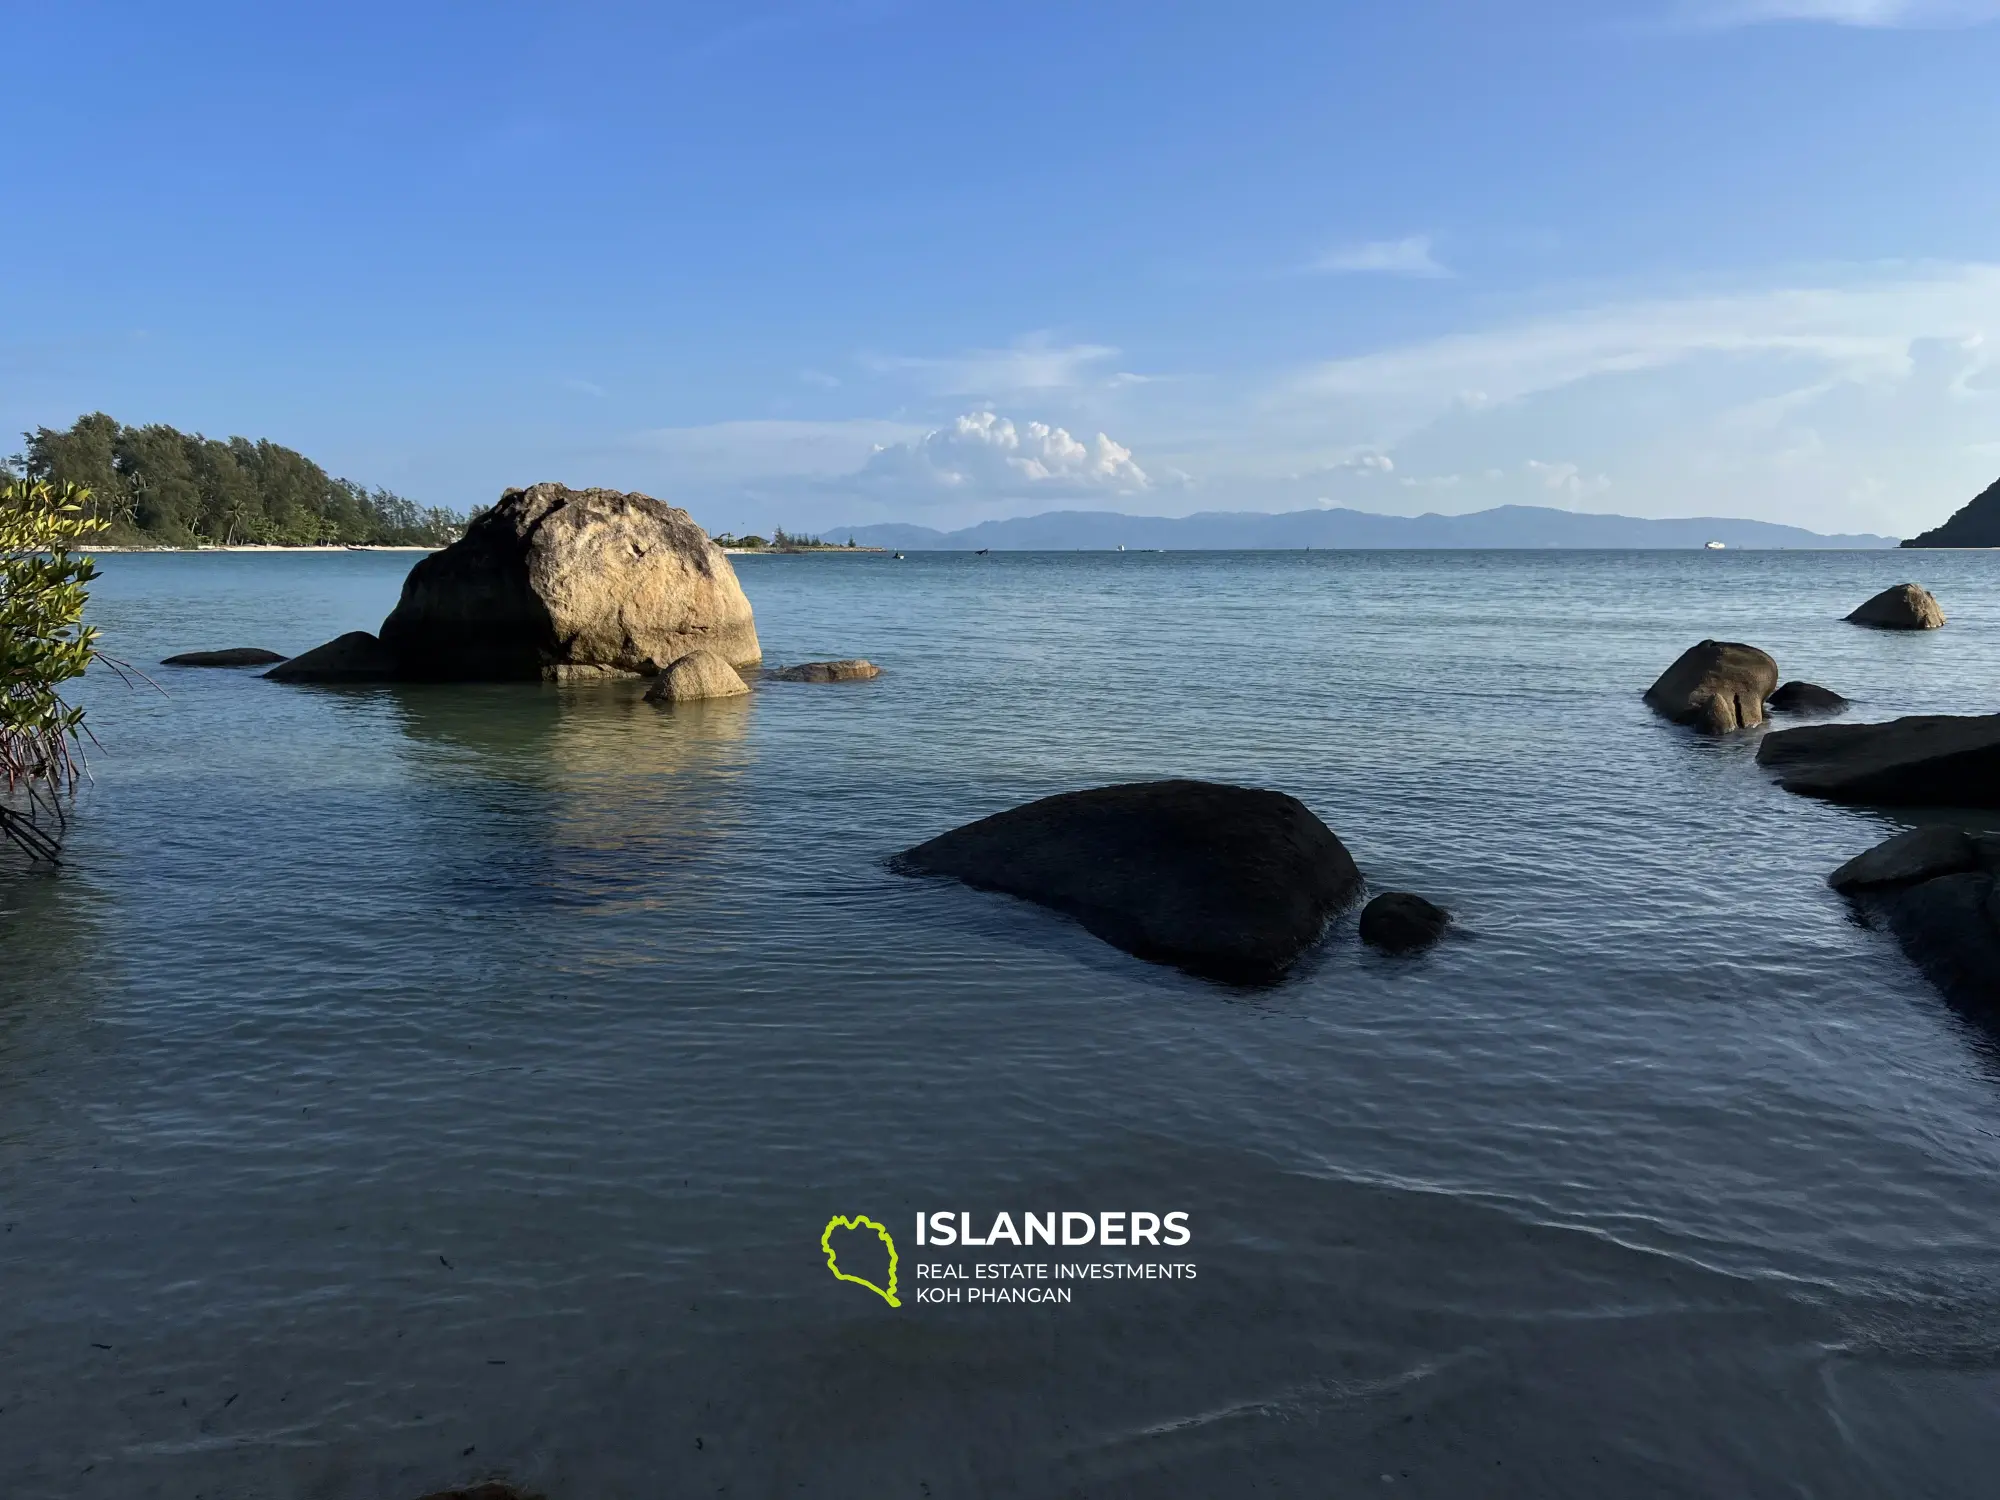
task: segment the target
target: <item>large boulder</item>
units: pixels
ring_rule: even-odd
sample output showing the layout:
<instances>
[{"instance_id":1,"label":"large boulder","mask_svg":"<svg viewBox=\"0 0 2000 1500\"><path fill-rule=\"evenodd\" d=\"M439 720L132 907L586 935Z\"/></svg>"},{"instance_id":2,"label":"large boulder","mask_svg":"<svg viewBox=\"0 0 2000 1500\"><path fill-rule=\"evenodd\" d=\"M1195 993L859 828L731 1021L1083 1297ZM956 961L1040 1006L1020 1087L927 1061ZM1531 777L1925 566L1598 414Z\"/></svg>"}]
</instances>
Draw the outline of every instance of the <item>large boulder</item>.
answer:
<instances>
[{"instance_id":1,"label":"large boulder","mask_svg":"<svg viewBox=\"0 0 2000 1500\"><path fill-rule=\"evenodd\" d=\"M365 682L391 680L397 675L397 663L376 636L355 630L300 655L282 662L263 675L271 680L305 682Z\"/></svg>"},{"instance_id":2,"label":"large boulder","mask_svg":"<svg viewBox=\"0 0 2000 1500\"><path fill-rule=\"evenodd\" d=\"M1914 583L1905 583L1887 589L1865 601L1845 618L1850 622L1873 628L1903 630L1924 630L1940 628L1947 621L1936 599L1925 589Z\"/></svg>"},{"instance_id":3,"label":"large boulder","mask_svg":"<svg viewBox=\"0 0 2000 1500\"><path fill-rule=\"evenodd\" d=\"M1984 1009L2000 1004L2000 888L1996 888L1995 872L2000 869L2000 839L1939 828L1922 828L1902 834L1848 862L1829 878L1871 922L1888 928L1910 957L1947 996L1963 1004Z\"/></svg>"},{"instance_id":4,"label":"large boulder","mask_svg":"<svg viewBox=\"0 0 2000 1500\"><path fill-rule=\"evenodd\" d=\"M812 662L776 669L769 674L775 680L793 682L824 683L873 679L880 675L880 668L865 659L845 659L834 661Z\"/></svg>"},{"instance_id":5,"label":"large boulder","mask_svg":"<svg viewBox=\"0 0 2000 1500\"><path fill-rule=\"evenodd\" d=\"M1770 710L1794 714L1832 714L1844 711L1849 705L1849 700L1836 692L1813 683L1796 680L1784 684L1771 695L1765 706Z\"/></svg>"},{"instance_id":6,"label":"large boulder","mask_svg":"<svg viewBox=\"0 0 2000 1500\"><path fill-rule=\"evenodd\" d=\"M1763 705L1778 685L1778 668L1773 658L1758 648L1738 643L1704 640L1683 653L1644 695L1644 701L1663 717L1707 732L1725 733L1763 723Z\"/></svg>"},{"instance_id":7,"label":"large boulder","mask_svg":"<svg viewBox=\"0 0 2000 1500\"><path fill-rule=\"evenodd\" d=\"M680 657L658 676L645 695L647 701L669 703L747 695L750 689L739 672L719 654L708 650L697 650Z\"/></svg>"},{"instance_id":8,"label":"large boulder","mask_svg":"<svg viewBox=\"0 0 2000 1500\"><path fill-rule=\"evenodd\" d=\"M649 676L696 649L712 651L734 666L754 665L762 656L749 605L728 559L686 512L644 495L545 483L505 493L497 505L477 517L460 540L418 562L406 579L399 603L382 625L381 639L406 677L441 680L558 678L606 674Z\"/></svg>"},{"instance_id":9,"label":"large boulder","mask_svg":"<svg viewBox=\"0 0 2000 1500\"><path fill-rule=\"evenodd\" d=\"M236 668L274 665L288 660L284 655L261 648L240 647L209 651L198 651L181 653L162 660L162 665L195 668Z\"/></svg>"},{"instance_id":10,"label":"large boulder","mask_svg":"<svg viewBox=\"0 0 2000 1500\"><path fill-rule=\"evenodd\" d=\"M1758 762L1776 771L1781 786L1792 792L1840 802L1882 805L1985 808L2000 806L2000 715L1980 716L1916 716L1867 725L1816 725L1769 733L1759 747Z\"/></svg>"},{"instance_id":11,"label":"large boulder","mask_svg":"<svg viewBox=\"0 0 2000 1500\"><path fill-rule=\"evenodd\" d=\"M1329 919L1353 900L1363 882L1342 841L1302 803L1282 793L1188 780L1110 786L1049 797L958 828L896 856L890 866L902 874L952 877L977 888L1011 894L1066 913L1103 940L1150 961L1172 964L1197 975L1234 983L1275 983L1320 936Z\"/></svg>"}]
</instances>

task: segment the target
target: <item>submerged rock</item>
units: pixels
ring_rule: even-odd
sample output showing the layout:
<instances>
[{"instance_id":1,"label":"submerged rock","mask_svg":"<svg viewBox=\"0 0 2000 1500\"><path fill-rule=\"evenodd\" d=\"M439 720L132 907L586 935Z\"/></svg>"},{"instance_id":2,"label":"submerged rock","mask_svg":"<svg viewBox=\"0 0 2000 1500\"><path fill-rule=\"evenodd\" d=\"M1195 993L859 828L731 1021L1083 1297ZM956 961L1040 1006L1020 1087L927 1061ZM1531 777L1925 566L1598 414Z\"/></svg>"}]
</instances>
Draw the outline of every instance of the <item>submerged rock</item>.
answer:
<instances>
[{"instance_id":1,"label":"submerged rock","mask_svg":"<svg viewBox=\"0 0 2000 1500\"><path fill-rule=\"evenodd\" d=\"M1763 723L1763 705L1778 685L1778 668L1773 658L1758 648L1738 643L1704 640L1683 653L1644 695L1644 701L1666 719L1712 733L1723 733Z\"/></svg>"},{"instance_id":2,"label":"submerged rock","mask_svg":"<svg viewBox=\"0 0 2000 1500\"><path fill-rule=\"evenodd\" d=\"M769 675L778 681L821 683L872 679L880 675L880 668L865 659L846 659L834 661L811 662L773 670Z\"/></svg>"},{"instance_id":3,"label":"submerged rock","mask_svg":"<svg viewBox=\"0 0 2000 1500\"><path fill-rule=\"evenodd\" d=\"M1829 886L1844 893L1873 887L1902 885L1946 875L1971 871L1980 868L1980 848L1971 835L1960 829L1944 825L1926 825L1906 831L1866 851L1843 864L1828 877Z\"/></svg>"},{"instance_id":4,"label":"submerged rock","mask_svg":"<svg viewBox=\"0 0 2000 1500\"><path fill-rule=\"evenodd\" d=\"M1849 700L1833 691L1809 682L1795 680L1784 684L1773 693L1765 706L1774 711L1796 714L1839 713L1849 706Z\"/></svg>"},{"instance_id":5,"label":"submerged rock","mask_svg":"<svg viewBox=\"0 0 2000 1500\"><path fill-rule=\"evenodd\" d=\"M219 650L186 652L163 659L161 665L197 668L233 668L273 665L288 660L284 655L261 648L238 647Z\"/></svg>"},{"instance_id":6,"label":"submerged rock","mask_svg":"<svg viewBox=\"0 0 2000 1500\"><path fill-rule=\"evenodd\" d=\"M503 1481L486 1481L469 1486L436 1492L419 1498L421 1500L546 1500L540 1493L527 1490Z\"/></svg>"},{"instance_id":7,"label":"submerged rock","mask_svg":"<svg viewBox=\"0 0 2000 1500\"><path fill-rule=\"evenodd\" d=\"M1451 920L1450 912L1413 893L1391 891L1378 894L1364 908L1359 921L1359 935L1362 940L1391 953L1408 953L1430 946L1444 934Z\"/></svg>"},{"instance_id":8,"label":"submerged rock","mask_svg":"<svg viewBox=\"0 0 2000 1500\"><path fill-rule=\"evenodd\" d=\"M649 688L645 696L651 702L677 702L737 696L749 693L750 689L738 671L719 654L705 649L686 654L672 663Z\"/></svg>"},{"instance_id":9,"label":"submerged rock","mask_svg":"<svg viewBox=\"0 0 2000 1500\"><path fill-rule=\"evenodd\" d=\"M1849 622L1880 629L1923 630L1941 628L1947 621L1936 599L1925 589L1914 583L1904 583L1883 591L1867 600L1846 617Z\"/></svg>"},{"instance_id":10,"label":"submerged rock","mask_svg":"<svg viewBox=\"0 0 2000 1500\"><path fill-rule=\"evenodd\" d=\"M977 888L1011 894L1066 913L1099 938L1149 961L1172 964L1196 975L1236 983L1275 983L1321 935L1328 920L1355 898L1362 876L1339 838L1301 802L1281 793L1189 780L1106 786L1047 798L963 826L894 857L890 866L901 874L949 876Z\"/></svg>"},{"instance_id":11,"label":"submerged rock","mask_svg":"<svg viewBox=\"0 0 2000 1500\"><path fill-rule=\"evenodd\" d=\"M1871 921L1887 927L1910 957L1949 999L1984 1009L2000 1004L2000 892L1993 873L2000 868L2000 840L1991 835L1969 835L1954 829L1926 827L1905 832L1850 861L1828 879Z\"/></svg>"},{"instance_id":12,"label":"submerged rock","mask_svg":"<svg viewBox=\"0 0 2000 1500\"><path fill-rule=\"evenodd\" d=\"M382 640L404 676L437 680L558 678L580 675L651 675L696 649L713 652L735 667L755 664L762 656L750 609L730 562L686 512L645 495L546 483L506 492L493 508L476 517L460 540L418 562L405 581L399 603L382 626Z\"/></svg>"},{"instance_id":13,"label":"submerged rock","mask_svg":"<svg viewBox=\"0 0 2000 1500\"><path fill-rule=\"evenodd\" d=\"M284 661L262 675L271 680L305 682L354 682L391 680L396 676L396 661L383 647L378 638L366 632L355 631L344 634L299 656Z\"/></svg>"},{"instance_id":14,"label":"submerged rock","mask_svg":"<svg viewBox=\"0 0 2000 1500\"><path fill-rule=\"evenodd\" d=\"M1878 724L1810 726L1768 734L1758 749L1758 762L1776 771L1781 785L1791 792L1842 802L1888 805L1982 808L2000 806L2000 715L1980 716L1913 716Z\"/></svg>"}]
</instances>

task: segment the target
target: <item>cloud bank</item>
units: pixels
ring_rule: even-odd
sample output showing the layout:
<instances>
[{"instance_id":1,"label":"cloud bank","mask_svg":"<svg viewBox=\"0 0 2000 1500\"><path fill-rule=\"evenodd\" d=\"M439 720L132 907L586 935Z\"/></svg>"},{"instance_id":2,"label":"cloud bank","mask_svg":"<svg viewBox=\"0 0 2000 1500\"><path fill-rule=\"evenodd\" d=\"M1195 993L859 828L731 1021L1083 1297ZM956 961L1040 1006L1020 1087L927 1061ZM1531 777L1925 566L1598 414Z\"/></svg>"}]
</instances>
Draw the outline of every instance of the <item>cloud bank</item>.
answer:
<instances>
[{"instance_id":1,"label":"cloud bank","mask_svg":"<svg viewBox=\"0 0 2000 1500\"><path fill-rule=\"evenodd\" d=\"M1060 427L1036 420L1022 425L989 411L968 413L914 440L877 447L859 471L842 482L844 488L875 497L894 496L916 504L979 501L1018 496L1043 499L1134 495L1151 488L1151 480L1129 449L1100 432L1088 443Z\"/></svg>"}]
</instances>

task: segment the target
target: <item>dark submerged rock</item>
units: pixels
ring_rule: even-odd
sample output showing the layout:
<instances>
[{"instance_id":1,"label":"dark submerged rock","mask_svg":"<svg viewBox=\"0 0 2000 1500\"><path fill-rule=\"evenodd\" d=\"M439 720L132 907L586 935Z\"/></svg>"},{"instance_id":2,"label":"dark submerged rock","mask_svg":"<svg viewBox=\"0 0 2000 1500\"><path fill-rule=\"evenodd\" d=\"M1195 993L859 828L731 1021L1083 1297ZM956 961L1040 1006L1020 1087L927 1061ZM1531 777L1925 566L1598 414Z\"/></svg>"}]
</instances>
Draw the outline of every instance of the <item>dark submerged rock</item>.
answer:
<instances>
[{"instance_id":1,"label":"dark submerged rock","mask_svg":"<svg viewBox=\"0 0 2000 1500\"><path fill-rule=\"evenodd\" d=\"M1449 912L1412 893L1391 891L1379 894L1364 907L1359 923L1359 934L1363 941L1391 953L1409 953L1428 947L1442 937L1451 920Z\"/></svg>"},{"instance_id":2,"label":"dark submerged rock","mask_svg":"<svg viewBox=\"0 0 2000 1500\"><path fill-rule=\"evenodd\" d=\"M821 683L872 679L880 675L880 668L865 659L846 659L842 660L805 663L773 670L769 675L777 681Z\"/></svg>"},{"instance_id":3,"label":"dark submerged rock","mask_svg":"<svg viewBox=\"0 0 2000 1500\"><path fill-rule=\"evenodd\" d=\"M270 680L305 682L363 682L392 680L397 674L397 662L376 637L366 632L355 631L344 634L299 656L282 662L263 675Z\"/></svg>"},{"instance_id":4,"label":"dark submerged rock","mask_svg":"<svg viewBox=\"0 0 2000 1500\"><path fill-rule=\"evenodd\" d=\"M289 659L282 654L259 648L240 647L218 650L181 653L162 660L162 665L196 668L237 668L255 666L268 666L284 662Z\"/></svg>"},{"instance_id":5,"label":"dark submerged rock","mask_svg":"<svg viewBox=\"0 0 2000 1500\"><path fill-rule=\"evenodd\" d=\"M1797 680L1783 684L1772 694L1766 705L1771 710L1793 714L1836 713L1843 711L1849 706L1849 700L1837 693L1813 683Z\"/></svg>"},{"instance_id":6,"label":"dark submerged rock","mask_svg":"<svg viewBox=\"0 0 2000 1500\"><path fill-rule=\"evenodd\" d=\"M382 625L382 640L406 677L440 680L525 679L603 675L650 676L692 651L705 648L738 668L757 663L761 654L750 607L727 557L685 511L644 495L545 483L506 492L495 506L477 517L460 540L418 562L405 581L399 603Z\"/></svg>"},{"instance_id":7,"label":"dark submerged rock","mask_svg":"<svg viewBox=\"0 0 2000 1500\"><path fill-rule=\"evenodd\" d=\"M1981 808L2000 806L2000 715L1981 716L1912 716L1879 724L1810 726L1770 733L1758 748L1758 762L1776 771L1780 784L1789 791L1834 801L1860 804Z\"/></svg>"},{"instance_id":8,"label":"dark submerged rock","mask_svg":"<svg viewBox=\"0 0 2000 1500\"><path fill-rule=\"evenodd\" d=\"M545 1500L542 1495L502 1481L487 1481L466 1487L439 1491L419 1498L421 1500Z\"/></svg>"},{"instance_id":9,"label":"dark submerged rock","mask_svg":"<svg viewBox=\"0 0 2000 1500\"><path fill-rule=\"evenodd\" d=\"M1898 940L1907 955L1950 1000L1983 1012L2000 1005L2000 891L1994 875L2000 868L2000 838L1942 827L1923 827L1903 833L1851 860L1828 878L1872 924L1886 927Z\"/></svg>"},{"instance_id":10,"label":"dark submerged rock","mask_svg":"<svg viewBox=\"0 0 2000 1500\"><path fill-rule=\"evenodd\" d=\"M1362 878L1341 840L1301 802L1282 793L1188 780L1110 786L1050 797L968 824L893 857L891 867L902 874L952 877L977 888L1015 895L1070 915L1096 936L1142 958L1229 983L1275 983L1321 935L1328 920L1356 897Z\"/></svg>"},{"instance_id":11,"label":"dark submerged rock","mask_svg":"<svg viewBox=\"0 0 2000 1500\"><path fill-rule=\"evenodd\" d=\"M1778 685L1778 668L1773 658L1758 648L1739 643L1704 640L1683 653L1644 695L1644 701L1664 718L1711 733L1725 733L1763 723L1763 705Z\"/></svg>"},{"instance_id":12,"label":"dark submerged rock","mask_svg":"<svg viewBox=\"0 0 2000 1500\"><path fill-rule=\"evenodd\" d=\"M1947 621L1936 599L1926 590L1914 583L1904 583L1883 591L1863 603L1845 618L1850 622L1878 629L1923 630L1941 628Z\"/></svg>"},{"instance_id":13,"label":"dark submerged rock","mask_svg":"<svg viewBox=\"0 0 2000 1500\"><path fill-rule=\"evenodd\" d=\"M1926 825L1906 831L1866 851L1843 864L1828 877L1829 886L1844 893L1876 887L1904 885L1945 875L1975 871L1981 864L1979 846L1970 834L1949 825Z\"/></svg>"}]
</instances>

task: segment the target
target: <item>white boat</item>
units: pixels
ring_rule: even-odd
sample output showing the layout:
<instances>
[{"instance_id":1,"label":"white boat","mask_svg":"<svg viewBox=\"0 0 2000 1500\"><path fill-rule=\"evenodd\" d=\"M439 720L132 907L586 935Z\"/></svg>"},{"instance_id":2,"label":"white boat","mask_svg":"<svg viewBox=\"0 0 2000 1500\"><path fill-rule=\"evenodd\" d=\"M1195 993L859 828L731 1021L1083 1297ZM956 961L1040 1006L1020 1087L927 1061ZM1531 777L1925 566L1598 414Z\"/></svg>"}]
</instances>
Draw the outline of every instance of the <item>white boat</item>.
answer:
<instances>
[{"instance_id":1,"label":"white boat","mask_svg":"<svg viewBox=\"0 0 2000 1500\"><path fill-rule=\"evenodd\" d=\"M1720 541L1712 540L1705 543L1705 550L1726 550L1726 544Z\"/></svg>"}]
</instances>

